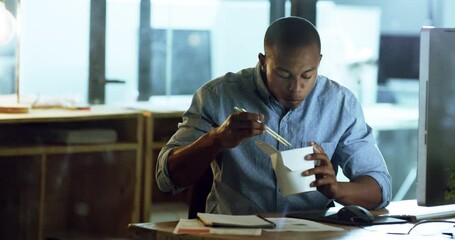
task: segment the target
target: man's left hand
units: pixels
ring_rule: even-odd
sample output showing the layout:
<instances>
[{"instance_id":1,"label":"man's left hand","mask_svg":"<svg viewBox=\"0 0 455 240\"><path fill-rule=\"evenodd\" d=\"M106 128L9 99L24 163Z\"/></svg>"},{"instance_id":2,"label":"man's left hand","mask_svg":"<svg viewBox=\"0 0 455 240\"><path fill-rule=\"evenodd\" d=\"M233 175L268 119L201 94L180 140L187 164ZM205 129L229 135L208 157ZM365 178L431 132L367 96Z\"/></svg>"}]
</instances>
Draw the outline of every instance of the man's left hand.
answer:
<instances>
[{"instance_id":1,"label":"man's left hand","mask_svg":"<svg viewBox=\"0 0 455 240\"><path fill-rule=\"evenodd\" d=\"M315 175L316 179L315 181L311 183L311 187L316 187L318 191L325 195L326 197L334 200L338 189L338 183L336 177L335 171L333 170L333 166L329 158L322 147L314 142L310 142L310 144L314 149L314 153L306 155L305 158L307 160L315 160L318 164L313 168L303 172L303 176L308 176Z\"/></svg>"}]
</instances>

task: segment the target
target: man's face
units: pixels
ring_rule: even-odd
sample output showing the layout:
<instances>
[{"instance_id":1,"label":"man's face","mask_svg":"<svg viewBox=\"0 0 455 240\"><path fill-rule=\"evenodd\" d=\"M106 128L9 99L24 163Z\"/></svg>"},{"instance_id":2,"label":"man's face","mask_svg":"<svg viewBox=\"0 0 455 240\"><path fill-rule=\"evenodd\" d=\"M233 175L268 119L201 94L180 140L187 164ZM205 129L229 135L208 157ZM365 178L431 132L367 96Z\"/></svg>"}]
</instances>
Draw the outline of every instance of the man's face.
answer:
<instances>
[{"instance_id":1,"label":"man's face","mask_svg":"<svg viewBox=\"0 0 455 240\"><path fill-rule=\"evenodd\" d=\"M269 90L273 95L285 108L292 109L297 108L301 103L309 94L315 85L317 77L317 69L322 57L316 44L314 44L304 47L295 47L275 46L269 49L266 56L259 53L259 59L266 76L264 80Z\"/></svg>"}]
</instances>

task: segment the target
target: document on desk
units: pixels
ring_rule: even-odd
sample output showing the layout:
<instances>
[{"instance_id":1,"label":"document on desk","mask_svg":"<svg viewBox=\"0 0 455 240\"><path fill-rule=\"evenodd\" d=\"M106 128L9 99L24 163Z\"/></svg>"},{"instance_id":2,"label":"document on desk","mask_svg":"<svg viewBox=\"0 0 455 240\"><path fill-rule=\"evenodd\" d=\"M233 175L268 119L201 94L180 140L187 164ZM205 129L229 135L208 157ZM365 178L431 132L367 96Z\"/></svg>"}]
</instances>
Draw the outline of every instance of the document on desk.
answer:
<instances>
[{"instance_id":1,"label":"document on desk","mask_svg":"<svg viewBox=\"0 0 455 240\"><path fill-rule=\"evenodd\" d=\"M366 226L362 227L363 229L374 232L390 234L403 235L407 235L411 229L415 226L415 224L409 223L403 223L401 224L385 224ZM448 224L444 224L446 230L446 226L450 226ZM428 234L432 231L427 231ZM431 226L434 228L435 225Z\"/></svg>"},{"instance_id":2,"label":"document on desk","mask_svg":"<svg viewBox=\"0 0 455 240\"><path fill-rule=\"evenodd\" d=\"M278 232L283 231L306 232L329 231L344 231L344 228L335 227L325 224L320 223L313 221L303 219L289 218L266 218L268 220L275 223L276 227L273 229L263 229L266 231L273 231Z\"/></svg>"},{"instance_id":3,"label":"document on desk","mask_svg":"<svg viewBox=\"0 0 455 240\"><path fill-rule=\"evenodd\" d=\"M173 234L220 234L237 235L256 236L260 236L262 232L260 228L238 228L216 227L209 227L204 225L200 220L196 219L180 219L177 225L174 230Z\"/></svg>"},{"instance_id":4,"label":"document on desk","mask_svg":"<svg viewBox=\"0 0 455 240\"><path fill-rule=\"evenodd\" d=\"M275 228L275 223L268 221L268 220L257 215L229 215L223 214L201 213L197 213L197 216L202 223L206 226L221 227L227 227L250 228Z\"/></svg>"}]
</instances>

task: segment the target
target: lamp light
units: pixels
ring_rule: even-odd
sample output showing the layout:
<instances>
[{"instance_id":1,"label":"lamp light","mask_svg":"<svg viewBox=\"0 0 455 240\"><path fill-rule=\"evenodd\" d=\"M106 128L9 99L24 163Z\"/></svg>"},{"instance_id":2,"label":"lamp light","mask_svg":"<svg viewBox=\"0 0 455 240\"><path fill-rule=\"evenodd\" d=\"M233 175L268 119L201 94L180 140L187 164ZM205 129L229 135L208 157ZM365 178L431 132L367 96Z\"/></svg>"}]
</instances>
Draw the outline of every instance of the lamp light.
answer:
<instances>
[{"instance_id":1,"label":"lamp light","mask_svg":"<svg viewBox=\"0 0 455 240\"><path fill-rule=\"evenodd\" d=\"M12 40L16 33L16 21L12 13L6 9L5 3L2 1L0 1L0 47L1 45L5 45L7 44Z\"/></svg>"},{"instance_id":2,"label":"lamp light","mask_svg":"<svg viewBox=\"0 0 455 240\"><path fill-rule=\"evenodd\" d=\"M7 44L16 36L17 41L16 46L16 100L15 102L0 102L0 113L28 113L30 109L30 104L20 104L19 87L19 33L17 29L18 25L12 13L6 9L4 1L0 0L0 47ZM17 15L19 20L20 15L18 11ZM20 3L20 0L17 2Z\"/></svg>"}]
</instances>

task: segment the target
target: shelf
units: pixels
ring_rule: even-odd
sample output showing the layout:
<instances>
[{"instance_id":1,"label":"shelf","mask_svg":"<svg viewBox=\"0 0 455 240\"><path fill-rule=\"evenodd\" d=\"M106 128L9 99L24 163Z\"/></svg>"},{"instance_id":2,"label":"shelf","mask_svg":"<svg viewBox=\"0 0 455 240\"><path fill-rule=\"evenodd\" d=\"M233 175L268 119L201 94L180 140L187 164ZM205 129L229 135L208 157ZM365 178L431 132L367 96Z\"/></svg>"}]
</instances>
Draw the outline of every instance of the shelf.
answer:
<instances>
[{"instance_id":1,"label":"shelf","mask_svg":"<svg viewBox=\"0 0 455 240\"><path fill-rule=\"evenodd\" d=\"M54 154L61 154L84 153L94 152L115 151L126 151L130 150L133 151L137 151L139 147L137 143L114 143L110 144L86 145L62 146L58 145L48 146L30 146L16 147L0 146L0 156L24 156L31 155Z\"/></svg>"},{"instance_id":2,"label":"shelf","mask_svg":"<svg viewBox=\"0 0 455 240\"><path fill-rule=\"evenodd\" d=\"M0 238L11 239L46 239L54 237L53 233L70 232L81 233L85 236L109 236L120 239L127 237L127 224L142 221L142 213L144 146L145 133L143 112L119 108L95 106L89 111L77 111L52 109L40 110L32 109L28 114L0 114L0 167L0 191L8 194L0 194L0 218L7 220L0 227ZM75 130L105 129L116 133L116 138L109 143L95 144L50 144L50 142L59 142L49 135L54 129ZM98 135L82 135L82 142L96 142L89 138Z\"/></svg>"},{"instance_id":3,"label":"shelf","mask_svg":"<svg viewBox=\"0 0 455 240\"><path fill-rule=\"evenodd\" d=\"M75 120L78 121L84 121L89 120L91 121L99 119L120 118L130 118L132 114L137 114L142 111L140 111L122 108L109 107L105 106L92 106L90 110L76 110L54 109L32 109L29 113L25 114L4 114L0 113L0 123L4 124L9 123L18 124L16 123L48 122L66 122Z\"/></svg>"}]
</instances>

